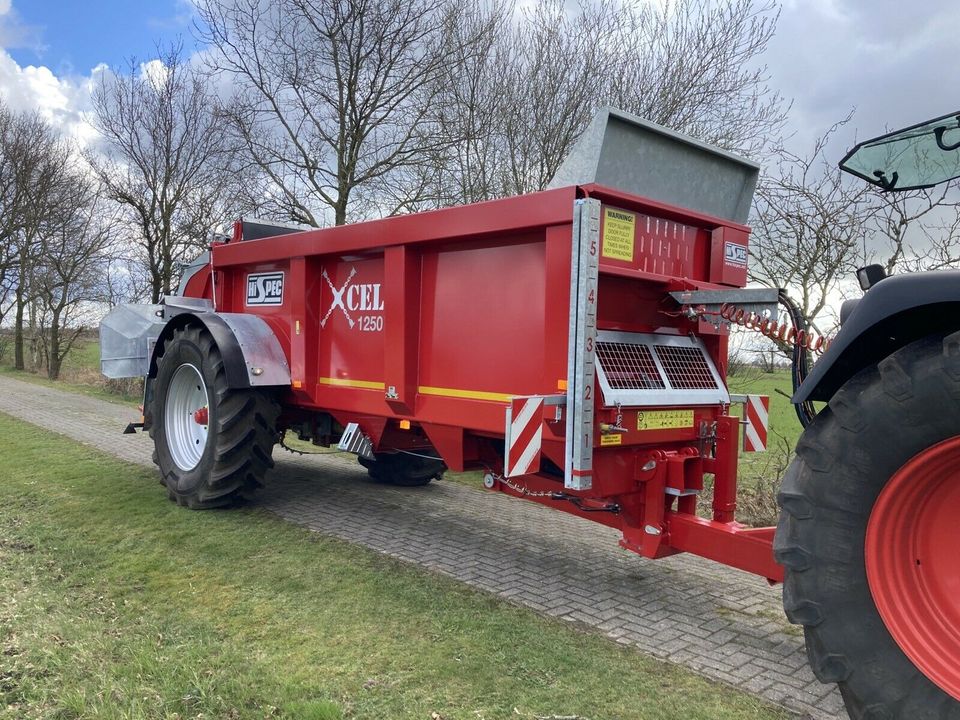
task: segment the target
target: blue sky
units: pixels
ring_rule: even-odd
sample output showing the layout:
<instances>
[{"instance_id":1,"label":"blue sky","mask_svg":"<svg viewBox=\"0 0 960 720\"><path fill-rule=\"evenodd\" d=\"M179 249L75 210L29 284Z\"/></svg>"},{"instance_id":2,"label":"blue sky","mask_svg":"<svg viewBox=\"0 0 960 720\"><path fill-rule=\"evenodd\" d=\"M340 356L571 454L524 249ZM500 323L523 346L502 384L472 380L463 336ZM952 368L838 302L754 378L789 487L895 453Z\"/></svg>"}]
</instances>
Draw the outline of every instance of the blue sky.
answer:
<instances>
[{"instance_id":1,"label":"blue sky","mask_svg":"<svg viewBox=\"0 0 960 720\"><path fill-rule=\"evenodd\" d=\"M57 76L86 75L101 62L113 66L126 63L130 56L136 56L141 60L149 60L158 41L167 43L181 36L188 51L192 48L190 7L187 0L94 0L88 3L81 0L13 0L13 10L22 36L6 49L19 65L45 65Z\"/></svg>"}]
</instances>

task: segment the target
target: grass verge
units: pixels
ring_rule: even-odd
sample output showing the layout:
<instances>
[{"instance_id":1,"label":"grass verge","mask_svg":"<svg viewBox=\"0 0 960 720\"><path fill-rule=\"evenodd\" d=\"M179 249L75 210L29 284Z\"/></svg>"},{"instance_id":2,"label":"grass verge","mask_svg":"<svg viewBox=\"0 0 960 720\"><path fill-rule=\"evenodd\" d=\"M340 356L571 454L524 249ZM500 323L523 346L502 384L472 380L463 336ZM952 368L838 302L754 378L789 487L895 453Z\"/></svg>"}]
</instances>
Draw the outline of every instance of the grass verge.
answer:
<instances>
[{"instance_id":1,"label":"grass verge","mask_svg":"<svg viewBox=\"0 0 960 720\"><path fill-rule=\"evenodd\" d=\"M547 718L551 717L684 719L781 718L785 714L755 699L573 628L360 548L312 534L256 510L189 512L166 502L156 487L156 475L0 414L0 718L293 718L309 720L348 718Z\"/></svg>"}]
</instances>

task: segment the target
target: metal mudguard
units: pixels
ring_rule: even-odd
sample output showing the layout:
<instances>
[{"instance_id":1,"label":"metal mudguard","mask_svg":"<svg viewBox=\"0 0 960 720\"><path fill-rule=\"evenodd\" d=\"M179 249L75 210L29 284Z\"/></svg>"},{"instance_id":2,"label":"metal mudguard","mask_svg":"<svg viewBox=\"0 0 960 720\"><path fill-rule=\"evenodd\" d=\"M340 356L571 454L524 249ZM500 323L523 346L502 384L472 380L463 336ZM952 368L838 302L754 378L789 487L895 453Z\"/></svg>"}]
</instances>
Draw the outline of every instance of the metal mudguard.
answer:
<instances>
[{"instance_id":1,"label":"metal mudguard","mask_svg":"<svg viewBox=\"0 0 960 720\"><path fill-rule=\"evenodd\" d=\"M114 379L146 376L156 342L162 333L165 323L162 317L162 306L157 304L122 304L113 308L101 322L99 331L100 339L101 371L104 376Z\"/></svg>"},{"instance_id":2,"label":"metal mudguard","mask_svg":"<svg viewBox=\"0 0 960 720\"><path fill-rule=\"evenodd\" d=\"M101 369L110 378L156 376L156 349L177 330L191 324L201 324L212 336L223 358L228 386L235 388L290 385L290 368L281 344L268 324L259 316L243 313L217 313L208 300L167 296L162 305L122 305L111 311L101 324Z\"/></svg>"},{"instance_id":3,"label":"metal mudguard","mask_svg":"<svg viewBox=\"0 0 960 720\"><path fill-rule=\"evenodd\" d=\"M861 370L877 363L885 357L908 344L931 334L960 329L960 271L937 271L897 275L886 279L871 288L849 313L840 331L792 399L794 403L809 401L828 401L843 384Z\"/></svg>"},{"instance_id":4,"label":"metal mudguard","mask_svg":"<svg viewBox=\"0 0 960 720\"><path fill-rule=\"evenodd\" d=\"M282 386L289 386L291 381L289 365L281 345L270 327L259 316L243 313L204 312L191 315L211 333L224 360L227 383L231 388Z\"/></svg>"}]
</instances>

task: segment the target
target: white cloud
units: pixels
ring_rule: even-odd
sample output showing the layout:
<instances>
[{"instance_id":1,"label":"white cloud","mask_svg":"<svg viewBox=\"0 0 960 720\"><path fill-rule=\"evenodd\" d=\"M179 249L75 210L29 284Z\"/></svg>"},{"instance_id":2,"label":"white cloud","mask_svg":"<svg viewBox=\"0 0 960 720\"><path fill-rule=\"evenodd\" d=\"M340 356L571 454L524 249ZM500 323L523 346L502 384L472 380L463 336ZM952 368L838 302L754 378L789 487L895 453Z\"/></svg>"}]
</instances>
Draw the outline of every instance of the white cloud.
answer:
<instances>
[{"instance_id":1,"label":"white cloud","mask_svg":"<svg viewBox=\"0 0 960 720\"><path fill-rule=\"evenodd\" d=\"M46 66L21 66L7 51L12 48L25 47L41 50L39 29L22 24L10 0L0 0L0 97L6 105L17 111L37 111L52 124L66 133L83 141L88 140L95 132L86 119L90 106L91 78L78 77L74 78L59 77Z\"/></svg>"},{"instance_id":2,"label":"white cloud","mask_svg":"<svg viewBox=\"0 0 960 720\"><path fill-rule=\"evenodd\" d=\"M169 73L168 67L159 59L154 59L140 64L140 70L141 76L147 79L155 91L164 86L167 80Z\"/></svg>"},{"instance_id":3,"label":"white cloud","mask_svg":"<svg viewBox=\"0 0 960 720\"><path fill-rule=\"evenodd\" d=\"M89 121L90 101L96 69L89 77L58 77L47 67L30 65L22 67L4 50L0 50L0 98L12 109L20 111L37 111L52 124L71 136L86 144L96 133Z\"/></svg>"}]
</instances>

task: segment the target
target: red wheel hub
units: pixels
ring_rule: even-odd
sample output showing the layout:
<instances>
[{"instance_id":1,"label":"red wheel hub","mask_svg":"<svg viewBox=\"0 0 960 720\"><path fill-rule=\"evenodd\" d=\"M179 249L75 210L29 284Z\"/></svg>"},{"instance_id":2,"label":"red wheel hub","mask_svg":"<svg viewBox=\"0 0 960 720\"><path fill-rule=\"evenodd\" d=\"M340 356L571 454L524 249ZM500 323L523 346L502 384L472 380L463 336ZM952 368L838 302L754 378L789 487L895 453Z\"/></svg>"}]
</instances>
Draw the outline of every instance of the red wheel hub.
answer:
<instances>
[{"instance_id":1,"label":"red wheel hub","mask_svg":"<svg viewBox=\"0 0 960 720\"><path fill-rule=\"evenodd\" d=\"M910 459L890 480L880 494L871 514L866 531L865 560L868 582L878 610L888 630L909 659L934 683L954 698L960 701L960 440L959 436L928 448Z\"/></svg>"},{"instance_id":2,"label":"red wheel hub","mask_svg":"<svg viewBox=\"0 0 960 720\"><path fill-rule=\"evenodd\" d=\"M208 425L209 419L209 412L207 407L203 407L196 410L193 414L193 418L196 423L200 425Z\"/></svg>"}]
</instances>

